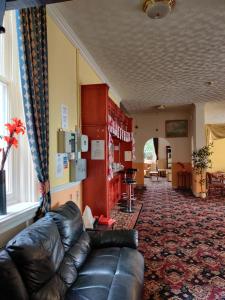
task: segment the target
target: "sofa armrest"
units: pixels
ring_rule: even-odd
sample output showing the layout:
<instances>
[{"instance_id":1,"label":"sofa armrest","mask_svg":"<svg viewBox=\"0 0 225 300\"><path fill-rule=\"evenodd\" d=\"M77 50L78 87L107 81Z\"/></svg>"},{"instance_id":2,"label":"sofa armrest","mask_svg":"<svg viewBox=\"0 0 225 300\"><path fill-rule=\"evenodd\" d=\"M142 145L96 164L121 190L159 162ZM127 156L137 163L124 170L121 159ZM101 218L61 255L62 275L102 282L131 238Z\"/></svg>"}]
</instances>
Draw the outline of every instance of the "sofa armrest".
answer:
<instances>
[{"instance_id":1,"label":"sofa armrest","mask_svg":"<svg viewBox=\"0 0 225 300\"><path fill-rule=\"evenodd\" d=\"M105 231L88 231L88 233L91 239L91 246L94 248L98 248L117 247L127 247L136 249L138 246L138 232L135 230L107 230Z\"/></svg>"}]
</instances>

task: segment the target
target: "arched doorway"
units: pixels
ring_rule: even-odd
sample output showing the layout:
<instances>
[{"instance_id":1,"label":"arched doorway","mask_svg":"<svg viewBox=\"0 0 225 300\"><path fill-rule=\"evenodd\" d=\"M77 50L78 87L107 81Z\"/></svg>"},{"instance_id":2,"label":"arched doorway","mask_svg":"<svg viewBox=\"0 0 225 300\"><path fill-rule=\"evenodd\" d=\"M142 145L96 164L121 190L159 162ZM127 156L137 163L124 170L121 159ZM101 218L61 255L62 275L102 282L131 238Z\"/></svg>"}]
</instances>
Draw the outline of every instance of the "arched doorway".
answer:
<instances>
[{"instance_id":1,"label":"arched doorway","mask_svg":"<svg viewBox=\"0 0 225 300\"><path fill-rule=\"evenodd\" d=\"M170 182L172 181L172 170L171 172L172 164L172 148L169 142L164 138L151 138L146 141L146 142L144 146L144 173L145 181L149 181L148 177L149 178L151 179L155 178L157 180L160 178L166 178L167 181Z\"/></svg>"}]
</instances>

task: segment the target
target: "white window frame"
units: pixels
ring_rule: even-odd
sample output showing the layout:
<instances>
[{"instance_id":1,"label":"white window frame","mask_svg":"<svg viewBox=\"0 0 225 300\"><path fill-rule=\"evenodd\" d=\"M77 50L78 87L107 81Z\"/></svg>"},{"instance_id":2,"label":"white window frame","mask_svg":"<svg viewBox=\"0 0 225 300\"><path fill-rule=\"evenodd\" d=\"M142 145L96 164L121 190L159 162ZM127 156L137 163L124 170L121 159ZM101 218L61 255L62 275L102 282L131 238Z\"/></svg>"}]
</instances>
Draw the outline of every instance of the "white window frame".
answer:
<instances>
[{"instance_id":1,"label":"white window frame","mask_svg":"<svg viewBox=\"0 0 225 300\"><path fill-rule=\"evenodd\" d=\"M8 169L10 186L10 193L7 193L7 209L10 206L17 205L17 208L19 203L30 202L37 203L39 195L38 188L38 184L34 169L27 137L26 133L22 136L18 136L19 141L19 145L17 149L11 149L10 157L7 160L9 165ZM5 53L4 58L7 68L5 76L0 75L0 81L5 83L7 85L8 109L9 113L7 117L9 122L12 117L20 118L25 121L25 118L22 105L22 95L19 74L19 63L16 30L16 20L15 11L6 12L4 20L4 25L6 29L5 38Z\"/></svg>"}]
</instances>

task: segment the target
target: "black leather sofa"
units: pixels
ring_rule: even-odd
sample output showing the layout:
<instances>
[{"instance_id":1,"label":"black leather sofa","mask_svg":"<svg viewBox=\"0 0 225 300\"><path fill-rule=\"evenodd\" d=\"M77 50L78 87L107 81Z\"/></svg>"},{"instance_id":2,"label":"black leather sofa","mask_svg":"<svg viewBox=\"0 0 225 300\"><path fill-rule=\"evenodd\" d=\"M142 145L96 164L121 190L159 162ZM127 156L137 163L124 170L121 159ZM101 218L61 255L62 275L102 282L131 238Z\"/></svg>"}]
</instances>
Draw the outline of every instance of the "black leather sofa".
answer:
<instances>
[{"instance_id":1,"label":"black leather sofa","mask_svg":"<svg viewBox=\"0 0 225 300\"><path fill-rule=\"evenodd\" d=\"M137 231L133 230L113 231L92 231L88 232L84 230L81 214L77 206L71 201L46 215L46 216L25 229L8 242L5 248L0 253L0 300L63 300L134 300L142 298L144 263L142 255L136 250L138 241Z\"/></svg>"}]
</instances>

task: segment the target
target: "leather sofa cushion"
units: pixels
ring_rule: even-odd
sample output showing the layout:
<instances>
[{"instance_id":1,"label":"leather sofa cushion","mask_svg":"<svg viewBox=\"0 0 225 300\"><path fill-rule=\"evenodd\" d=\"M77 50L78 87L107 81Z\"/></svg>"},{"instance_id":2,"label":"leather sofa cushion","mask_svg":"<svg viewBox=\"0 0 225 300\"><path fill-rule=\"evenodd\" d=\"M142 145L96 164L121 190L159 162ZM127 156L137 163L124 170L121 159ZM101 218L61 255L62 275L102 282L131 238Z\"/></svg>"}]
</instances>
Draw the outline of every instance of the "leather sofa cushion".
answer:
<instances>
[{"instance_id":1,"label":"leather sofa cushion","mask_svg":"<svg viewBox=\"0 0 225 300\"><path fill-rule=\"evenodd\" d=\"M66 300L91 300L96 299L100 300L129 299L141 299L143 283L143 273L144 263L142 255L137 251L133 249L124 247L125 248L105 248L93 250L79 273L77 280L68 291L66 295Z\"/></svg>"},{"instance_id":2,"label":"leather sofa cushion","mask_svg":"<svg viewBox=\"0 0 225 300\"><path fill-rule=\"evenodd\" d=\"M68 289L71 286L76 279L77 277L77 272L76 267L75 267L73 258L67 252L57 272L62 281L64 282Z\"/></svg>"},{"instance_id":3,"label":"leather sofa cushion","mask_svg":"<svg viewBox=\"0 0 225 300\"><path fill-rule=\"evenodd\" d=\"M6 245L6 249L15 263L20 272L21 275L30 295L39 289L48 281L52 278L59 267L64 256L64 250L57 227L53 221L47 218L43 218L25 229L17 235Z\"/></svg>"},{"instance_id":4,"label":"leather sofa cushion","mask_svg":"<svg viewBox=\"0 0 225 300\"><path fill-rule=\"evenodd\" d=\"M60 234L63 245L64 245L65 251L68 251L70 247L72 247L76 241L77 241L81 234L84 230L83 222L82 218L81 213L78 207L74 202L70 201L51 212L47 213L47 216L53 219L57 226Z\"/></svg>"},{"instance_id":5,"label":"leather sofa cushion","mask_svg":"<svg viewBox=\"0 0 225 300\"><path fill-rule=\"evenodd\" d=\"M0 253L0 299L3 300L17 299L18 300L28 300L29 298L23 282L21 277L16 267L16 266L8 254L4 249Z\"/></svg>"},{"instance_id":6,"label":"leather sofa cushion","mask_svg":"<svg viewBox=\"0 0 225 300\"><path fill-rule=\"evenodd\" d=\"M76 269L80 269L86 260L87 257L91 251L91 245L90 238L87 232L83 232L80 237L77 241L71 248L67 253L72 259Z\"/></svg>"},{"instance_id":7,"label":"leather sofa cushion","mask_svg":"<svg viewBox=\"0 0 225 300\"><path fill-rule=\"evenodd\" d=\"M96 275L109 275L114 276L117 267L118 261L118 259L120 255L120 248L116 247L111 247L113 248L105 248L93 250L89 256L86 262L82 268L79 272L79 276L82 275L89 275L93 273Z\"/></svg>"},{"instance_id":8,"label":"leather sofa cushion","mask_svg":"<svg viewBox=\"0 0 225 300\"><path fill-rule=\"evenodd\" d=\"M110 289L111 283L113 279L113 276L109 275L102 274L98 275L94 274L92 274L88 276L79 276L76 282L67 292L65 300L108 300L108 296ZM116 298L119 300L126 299L124 298ZM131 299L129 298L125 298L129 300Z\"/></svg>"},{"instance_id":9,"label":"leather sofa cushion","mask_svg":"<svg viewBox=\"0 0 225 300\"><path fill-rule=\"evenodd\" d=\"M66 286L62 281L58 275L56 274L46 284L37 291L32 294L30 298L30 300L61 300L65 298L66 290L67 290Z\"/></svg>"},{"instance_id":10,"label":"leather sofa cushion","mask_svg":"<svg viewBox=\"0 0 225 300\"><path fill-rule=\"evenodd\" d=\"M91 251L90 242L90 238L87 232L83 232L80 237L77 241L65 254L65 256L59 268L58 273L60 277L66 285L68 287L70 287L77 277L77 270L83 265L87 258L87 257Z\"/></svg>"}]
</instances>

